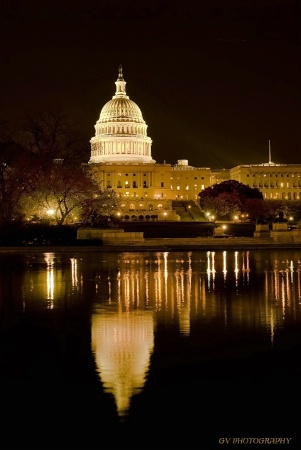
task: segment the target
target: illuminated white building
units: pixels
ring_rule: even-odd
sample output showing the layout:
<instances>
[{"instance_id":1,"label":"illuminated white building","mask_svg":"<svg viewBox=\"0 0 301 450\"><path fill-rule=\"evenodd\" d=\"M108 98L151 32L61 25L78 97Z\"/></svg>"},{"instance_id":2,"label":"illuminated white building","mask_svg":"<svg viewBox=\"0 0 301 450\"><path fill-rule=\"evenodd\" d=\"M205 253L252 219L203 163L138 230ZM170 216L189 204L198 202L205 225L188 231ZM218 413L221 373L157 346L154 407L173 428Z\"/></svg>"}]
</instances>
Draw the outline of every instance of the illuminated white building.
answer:
<instances>
[{"instance_id":1,"label":"illuminated white building","mask_svg":"<svg viewBox=\"0 0 301 450\"><path fill-rule=\"evenodd\" d=\"M126 92L126 84L121 65L119 68L115 94L103 107L95 126L95 136L91 138L91 156L88 164L94 178L102 189L111 189L117 193L120 201L120 208L118 212L121 218L128 220L134 219L145 220L153 219L166 220L205 220L199 208L199 193L204 189L214 184L231 179L236 180L252 187L256 187L262 192L265 199L272 199L299 200L301 196L301 165L274 164L270 161L265 164L239 165L231 169L213 170L207 167L194 167L189 165L186 159L178 160L176 165L156 163L151 154L152 139L147 135L147 126L140 109L136 103L130 99Z\"/></svg>"}]
</instances>

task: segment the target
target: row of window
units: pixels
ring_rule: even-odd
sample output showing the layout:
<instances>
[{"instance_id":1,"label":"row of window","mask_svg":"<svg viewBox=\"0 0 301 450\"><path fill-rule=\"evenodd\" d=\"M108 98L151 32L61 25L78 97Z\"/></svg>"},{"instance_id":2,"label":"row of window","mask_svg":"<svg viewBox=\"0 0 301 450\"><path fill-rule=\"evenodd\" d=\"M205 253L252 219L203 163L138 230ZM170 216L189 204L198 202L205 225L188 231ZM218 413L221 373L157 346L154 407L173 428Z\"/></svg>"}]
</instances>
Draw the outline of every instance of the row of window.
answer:
<instances>
[{"instance_id":1,"label":"row of window","mask_svg":"<svg viewBox=\"0 0 301 450\"><path fill-rule=\"evenodd\" d=\"M260 174L256 173L251 176L253 177L285 177L292 177L292 178L296 177L300 178L300 174ZM248 177L250 177L250 174L245 175Z\"/></svg>"},{"instance_id":2,"label":"row of window","mask_svg":"<svg viewBox=\"0 0 301 450\"><path fill-rule=\"evenodd\" d=\"M129 206L129 210L131 211L135 211L136 209L141 211L145 211L147 210L151 211L154 209L154 205L153 204L149 204L147 209L146 209L144 204L140 204L137 209L137 205L133 203L132 202ZM156 207L156 209L161 210L163 209L163 205L162 204L158 204ZM120 206L122 211L123 211L126 209L126 205L125 204L121 204Z\"/></svg>"},{"instance_id":3,"label":"row of window","mask_svg":"<svg viewBox=\"0 0 301 450\"><path fill-rule=\"evenodd\" d=\"M126 181L123 186L121 182L122 181L118 181L116 188L118 189L123 188L123 187L127 189L134 188L138 188L136 180L132 182L132 186L130 186L130 183ZM204 184L203 186L202 184L200 189L197 185L194 185L193 188L194 191L204 190ZM110 182L109 180L106 185L107 189L112 189L113 187ZM147 188L149 187L146 181L144 181L143 184L142 188ZM179 185L177 185L175 189L179 191L183 188ZM190 186L186 185L184 190L188 191L190 190ZM161 188L164 188L164 182L161 182L160 185ZM170 190L174 190L174 186L170 186Z\"/></svg>"},{"instance_id":4,"label":"row of window","mask_svg":"<svg viewBox=\"0 0 301 450\"><path fill-rule=\"evenodd\" d=\"M129 176L128 172L127 174L126 172L125 174L123 174L125 177ZM138 174L134 173L133 173L129 175L132 175L134 177ZM202 176L198 178L202 180L206 179ZM143 176L145 177L150 174L148 174L144 173ZM119 173L116 175L121 176L123 175L122 174L123 173ZM107 176L111 176L111 174L109 173L107 173ZM197 178L199 177L194 177L195 180L199 179ZM175 177L179 180L181 178L179 177ZM169 178L172 180L173 178L174 177ZM187 176L186 179L188 179Z\"/></svg>"},{"instance_id":5,"label":"row of window","mask_svg":"<svg viewBox=\"0 0 301 450\"><path fill-rule=\"evenodd\" d=\"M290 183L280 183L280 185L277 184L279 183L275 183L275 185L271 184L270 185L266 183L265 184L257 183L253 183L253 188L257 188L261 189L265 188L266 189L277 189L282 188L280 189L291 188L301 188L301 183L298 183L298 185L295 183L294 182L291 186Z\"/></svg>"},{"instance_id":6,"label":"row of window","mask_svg":"<svg viewBox=\"0 0 301 450\"><path fill-rule=\"evenodd\" d=\"M297 192L292 193L288 192L290 193L264 193L264 199L274 199L293 200L300 200L301 198L301 194L295 193Z\"/></svg>"},{"instance_id":7,"label":"row of window","mask_svg":"<svg viewBox=\"0 0 301 450\"><path fill-rule=\"evenodd\" d=\"M117 185L116 187L120 189L121 188L123 187L121 181L118 181ZM131 187L129 183L129 182L126 181L124 184L125 189L126 188L130 188ZM134 181L132 183L132 188L138 188L137 183L138 182ZM148 188L148 185L146 181L144 181L142 187L144 188ZM107 188L112 188L111 183L109 182L107 182ZM164 183L161 183L161 187L164 187Z\"/></svg>"}]
</instances>

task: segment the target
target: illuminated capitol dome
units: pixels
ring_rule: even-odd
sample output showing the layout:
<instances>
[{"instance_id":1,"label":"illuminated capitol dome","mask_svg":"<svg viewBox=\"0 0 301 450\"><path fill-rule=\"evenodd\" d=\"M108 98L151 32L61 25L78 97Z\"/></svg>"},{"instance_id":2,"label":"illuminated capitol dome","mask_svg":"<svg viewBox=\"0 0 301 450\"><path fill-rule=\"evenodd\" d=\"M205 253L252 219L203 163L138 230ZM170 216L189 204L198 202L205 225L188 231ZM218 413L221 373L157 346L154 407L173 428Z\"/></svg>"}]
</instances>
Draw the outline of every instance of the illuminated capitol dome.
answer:
<instances>
[{"instance_id":1,"label":"illuminated capitol dome","mask_svg":"<svg viewBox=\"0 0 301 450\"><path fill-rule=\"evenodd\" d=\"M116 82L116 91L112 99L105 104L101 111L99 119L95 126L95 136L90 140L91 146L91 157L89 163L155 163L151 156L151 146L152 142L151 138L147 136L147 126L144 120L140 109L136 103L132 101L126 93L126 83L123 77L122 66L119 66L118 78Z\"/></svg>"}]
</instances>

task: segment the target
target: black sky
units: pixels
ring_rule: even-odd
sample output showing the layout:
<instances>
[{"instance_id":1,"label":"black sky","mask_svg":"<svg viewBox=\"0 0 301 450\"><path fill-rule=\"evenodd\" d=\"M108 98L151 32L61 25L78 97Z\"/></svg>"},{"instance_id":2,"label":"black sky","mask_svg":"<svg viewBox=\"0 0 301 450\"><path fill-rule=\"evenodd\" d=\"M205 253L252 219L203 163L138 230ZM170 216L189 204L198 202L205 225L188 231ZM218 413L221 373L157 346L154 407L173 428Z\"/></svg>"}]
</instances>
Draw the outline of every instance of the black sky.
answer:
<instances>
[{"instance_id":1,"label":"black sky","mask_svg":"<svg viewBox=\"0 0 301 450\"><path fill-rule=\"evenodd\" d=\"M94 134L94 127L103 105L114 96L119 63L123 64L128 96L139 105L148 126L148 134L153 139L152 156L158 162L175 164L178 159L188 159L191 165L216 168L229 167L242 163L257 163L268 162L268 144L270 139L273 162L288 163L301 163L301 2L297 0L197 0L131 0L117 1L67 0L0 0L1 14L1 72L0 117L15 125L26 115L61 108L76 123L88 141Z\"/></svg>"}]
</instances>

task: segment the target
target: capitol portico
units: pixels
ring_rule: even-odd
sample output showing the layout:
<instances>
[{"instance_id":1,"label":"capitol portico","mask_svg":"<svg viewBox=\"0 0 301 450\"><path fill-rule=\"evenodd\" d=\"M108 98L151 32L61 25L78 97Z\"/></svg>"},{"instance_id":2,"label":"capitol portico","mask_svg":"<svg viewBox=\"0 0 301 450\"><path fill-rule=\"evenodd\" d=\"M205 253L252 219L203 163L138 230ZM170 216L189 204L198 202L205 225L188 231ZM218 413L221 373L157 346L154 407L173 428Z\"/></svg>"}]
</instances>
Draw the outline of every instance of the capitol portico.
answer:
<instances>
[{"instance_id":1,"label":"capitol portico","mask_svg":"<svg viewBox=\"0 0 301 450\"><path fill-rule=\"evenodd\" d=\"M198 194L204 189L216 183L230 179L236 180L252 187L258 187L263 193L265 199L301 199L301 165L274 164L238 165L234 168L217 171L207 167L191 167L186 159L178 160L176 165L158 163L153 159L151 150L152 140L147 134L147 126L139 106L129 98L126 92L126 81L124 80L122 66L119 66L115 94L103 107L95 126L95 136L91 138L91 155L88 165L94 178L102 189L110 189L116 192L120 202L120 209L119 213L124 220L138 219L143 220L202 220L203 215L199 207L199 199Z\"/></svg>"}]
</instances>

